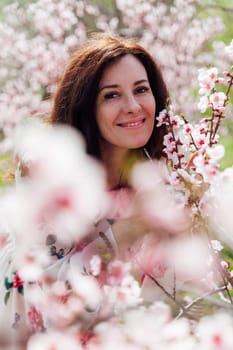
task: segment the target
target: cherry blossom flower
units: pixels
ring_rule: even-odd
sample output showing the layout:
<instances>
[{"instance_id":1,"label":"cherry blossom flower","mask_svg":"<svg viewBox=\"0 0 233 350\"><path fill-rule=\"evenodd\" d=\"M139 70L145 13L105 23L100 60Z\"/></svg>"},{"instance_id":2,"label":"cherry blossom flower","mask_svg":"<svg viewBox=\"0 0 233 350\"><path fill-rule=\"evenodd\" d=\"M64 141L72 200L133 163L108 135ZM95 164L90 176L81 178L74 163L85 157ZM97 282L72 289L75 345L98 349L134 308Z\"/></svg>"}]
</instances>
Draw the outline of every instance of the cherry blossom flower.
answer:
<instances>
[{"instance_id":1,"label":"cherry blossom flower","mask_svg":"<svg viewBox=\"0 0 233 350\"><path fill-rule=\"evenodd\" d=\"M118 312L123 309L130 307L134 307L138 305L142 300L140 296L141 292L141 290L139 284L132 275L127 275L122 278L121 283L117 286L104 285L103 288L103 292L104 290L105 297L110 305L112 305L114 309L114 311Z\"/></svg>"},{"instance_id":2,"label":"cherry blossom flower","mask_svg":"<svg viewBox=\"0 0 233 350\"><path fill-rule=\"evenodd\" d=\"M232 333L233 326L232 317L226 313L216 313L218 314L211 316L213 317L208 316L204 317L200 322L197 327L197 334L199 342L199 347L197 348L201 350L224 349L231 349L233 344L231 333Z\"/></svg>"},{"instance_id":3,"label":"cherry blossom flower","mask_svg":"<svg viewBox=\"0 0 233 350\"><path fill-rule=\"evenodd\" d=\"M167 125L169 124L169 110L168 112L165 108L165 110L162 110L156 118L158 122L157 125L159 127L164 124Z\"/></svg>"},{"instance_id":4,"label":"cherry blossom flower","mask_svg":"<svg viewBox=\"0 0 233 350\"><path fill-rule=\"evenodd\" d=\"M115 285L119 285L122 283L122 279L126 276L130 275L132 267L130 263L128 262L124 262L120 260L115 260L109 263L107 268L108 274L107 282L108 284L113 286Z\"/></svg>"},{"instance_id":5,"label":"cherry blossom flower","mask_svg":"<svg viewBox=\"0 0 233 350\"><path fill-rule=\"evenodd\" d=\"M198 78L200 87L199 94L202 95L208 96L213 88L215 87L215 84L218 78L218 69L215 67L213 67L209 69L203 69L205 68L199 69L199 73Z\"/></svg>"},{"instance_id":6,"label":"cherry blossom flower","mask_svg":"<svg viewBox=\"0 0 233 350\"><path fill-rule=\"evenodd\" d=\"M134 188L138 190L139 206L139 213L149 225L149 227L153 228L159 232L160 229L163 234L167 231L169 234L181 232L186 230L188 226L188 219L184 210L183 203L177 202L175 197L166 184L166 180L167 174L165 168L165 164L153 162L146 162L135 166L132 175L132 183ZM166 210L161 210L161 208L166 208ZM147 180L151 178L151 182Z\"/></svg>"},{"instance_id":7,"label":"cherry blossom flower","mask_svg":"<svg viewBox=\"0 0 233 350\"><path fill-rule=\"evenodd\" d=\"M27 349L30 350L52 350L50 349L59 350L64 350L62 349L67 348L70 350L81 350L82 348L81 344L78 341L74 334L72 334L66 333L66 334L59 332L54 332L50 333L41 333L37 334L30 338Z\"/></svg>"},{"instance_id":8,"label":"cherry blossom flower","mask_svg":"<svg viewBox=\"0 0 233 350\"><path fill-rule=\"evenodd\" d=\"M210 102L213 106L213 109L216 109L222 111L220 112L224 111L225 107L225 103L227 99L225 93L221 92L216 92L212 94L211 94L209 98Z\"/></svg>"},{"instance_id":9,"label":"cherry blossom flower","mask_svg":"<svg viewBox=\"0 0 233 350\"><path fill-rule=\"evenodd\" d=\"M79 272L80 268L79 264L78 266L73 265L75 262L76 257L74 257L73 260L72 268L69 272L69 278L71 282L73 290L74 290L81 299L83 305L85 309L89 310L90 314L93 313L93 316L96 311L98 311L101 305L103 296L100 287L97 280L92 276L88 275L84 275L84 274Z\"/></svg>"},{"instance_id":10,"label":"cherry blossom flower","mask_svg":"<svg viewBox=\"0 0 233 350\"><path fill-rule=\"evenodd\" d=\"M210 256L210 252L205 240L201 238L197 237L190 237L180 237L175 240L170 242L169 246L167 246L166 254L166 262L168 267L173 268L176 272L177 280L182 281L192 281L192 284L197 286L200 279L205 277L210 270L208 263L208 257Z\"/></svg>"},{"instance_id":11,"label":"cherry blossom flower","mask_svg":"<svg viewBox=\"0 0 233 350\"><path fill-rule=\"evenodd\" d=\"M84 234L87 227L100 218L106 212L108 203L105 191L105 176L103 170L95 161L91 159L85 154L83 141L80 136L70 129L66 128L51 128L50 126L38 125L28 125L21 129L17 135L16 142L16 151L23 165L27 167L28 175L19 185L18 194L23 190L22 196L29 199L31 190L35 193L37 200L34 209L34 213L32 213L33 205L30 211L34 222L44 222L49 227L53 228L60 240L66 240L70 236L71 239L78 239ZM100 208L99 196L103 199ZM93 182L93 172L97 173ZM66 237L62 237L62 232L66 232ZM36 136L33 135L35 131Z\"/></svg>"},{"instance_id":12,"label":"cherry blossom flower","mask_svg":"<svg viewBox=\"0 0 233 350\"><path fill-rule=\"evenodd\" d=\"M198 104L198 108L202 114L203 113L207 110L207 109L209 105L209 100L207 96L205 95L203 96L201 96Z\"/></svg>"},{"instance_id":13,"label":"cherry blossom flower","mask_svg":"<svg viewBox=\"0 0 233 350\"><path fill-rule=\"evenodd\" d=\"M233 244L231 232L231 213L229 209L232 205L232 196L233 190L231 181L233 177L228 175L225 178L224 174L220 174L215 180L212 185L203 198L203 213L208 219L210 225L214 231L217 238L222 241L226 244L232 249ZM229 182L229 177L231 179Z\"/></svg>"},{"instance_id":14,"label":"cherry blossom flower","mask_svg":"<svg viewBox=\"0 0 233 350\"><path fill-rule=\"evenodd\" d=\"M206 153L211 159L216 160L220 160L225 154L225 150L223 145L219 144L217 145L215 145L211 147L207 147L206 149Z\"/></svg>"}]
</instances>

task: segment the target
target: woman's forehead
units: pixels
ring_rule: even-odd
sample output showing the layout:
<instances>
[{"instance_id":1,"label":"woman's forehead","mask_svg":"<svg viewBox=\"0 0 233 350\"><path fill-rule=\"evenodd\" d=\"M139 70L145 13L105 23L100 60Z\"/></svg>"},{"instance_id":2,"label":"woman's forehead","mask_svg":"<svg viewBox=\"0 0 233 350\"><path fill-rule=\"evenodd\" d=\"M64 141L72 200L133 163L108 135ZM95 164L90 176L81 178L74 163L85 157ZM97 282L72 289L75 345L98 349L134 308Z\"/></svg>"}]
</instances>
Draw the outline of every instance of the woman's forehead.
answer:
<instances>
[{"instance_id":1,"label":"woman's forehead","mask_svg":"<svg viewBox=\"0 0 233 350\"><path fill-rule=\"evenodd\" d=\"M133 79L134 80L140 80L147 79L147 74L146 70L140 60L131 54L127 54L117 59L112 62L104 69L100 82L100 88L102 84L110 84L110 85L121 79L129 80Z\"/></svg>"}]
</instances>

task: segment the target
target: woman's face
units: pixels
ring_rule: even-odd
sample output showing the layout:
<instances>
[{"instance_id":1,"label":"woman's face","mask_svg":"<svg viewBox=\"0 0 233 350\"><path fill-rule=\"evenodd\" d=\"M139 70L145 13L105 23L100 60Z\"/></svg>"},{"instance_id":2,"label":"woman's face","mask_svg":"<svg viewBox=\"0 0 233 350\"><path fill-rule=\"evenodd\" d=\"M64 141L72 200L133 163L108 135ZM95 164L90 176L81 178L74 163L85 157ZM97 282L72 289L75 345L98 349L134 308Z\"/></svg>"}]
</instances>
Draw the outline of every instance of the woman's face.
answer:
<instances>
[{"instance_id":1,"label":"woman's face","mask_svg":"<svg viewBox=\"0 0 233 350\"><path fill-rule=\"evenodd\" d=\"M96 118L101 137L100 144L102 150L107 148L127 150L139 148L145 145L148 141L152 133L154 127L156 106L155 100L149 84L147 73L144 67L140 61L132 55L129 54L124 56L106 68L100 81L96 104Z\"/></svg>"}]
</instances>

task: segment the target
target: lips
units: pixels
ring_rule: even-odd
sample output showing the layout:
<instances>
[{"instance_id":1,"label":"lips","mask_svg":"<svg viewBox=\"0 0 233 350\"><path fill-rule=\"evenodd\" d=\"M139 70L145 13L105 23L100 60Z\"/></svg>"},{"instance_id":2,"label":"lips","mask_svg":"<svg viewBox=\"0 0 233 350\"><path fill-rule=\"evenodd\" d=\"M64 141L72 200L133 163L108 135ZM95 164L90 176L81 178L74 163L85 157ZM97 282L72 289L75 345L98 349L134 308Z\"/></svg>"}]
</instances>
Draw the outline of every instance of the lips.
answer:
<instances>
[{"instance_id":1,"label":"lips","mask_svg":"<svg viewBox=\"0 0 233 350\"><path fill-rule=\"evenodd\" d=\"M145 121L145 118L141 118L139 119L134 119L130 120L120 123L116 124L119 126L125 128L137 128L143 125Z\"/></svg>"}]
</instances>

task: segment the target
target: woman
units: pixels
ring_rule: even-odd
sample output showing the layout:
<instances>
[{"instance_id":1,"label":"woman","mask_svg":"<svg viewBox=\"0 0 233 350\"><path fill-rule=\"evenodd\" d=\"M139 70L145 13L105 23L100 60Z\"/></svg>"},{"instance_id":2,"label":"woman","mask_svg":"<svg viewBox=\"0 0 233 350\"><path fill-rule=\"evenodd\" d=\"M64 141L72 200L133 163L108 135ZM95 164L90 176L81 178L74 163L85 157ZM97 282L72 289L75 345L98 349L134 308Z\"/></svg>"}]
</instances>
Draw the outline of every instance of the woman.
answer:
<instances>
[{"instance_id":1,"label":"woman","mask_svg":"<svg viewBox=\"0 0 233 350\"><path fill-rule=\"evenodd\" d=\"M63 123L71 125L83 135L85 140L88 154L97 158L103 163L107 174L107 187L110 191L122 189L127 189L127 194L131 195L128 180L130 170L135 162L146 157L159 159L162 157L163 137L166 131L164 127L157 127L155 116L166 107L168 100L168 92L160 70L156 62L147 51L133 40L101 34L97 34L88 41L85 46L75 52L67 66L57 88L54 98L54 103L51 115L51 123ZM130 217L127 221L115 223L113 229L118 245L124 244L127 236L127 244L132 244L131 239L134 240L142 229L140 220ZM125 195L126 191L112 192L113 197L124 197L124 203L129 196ZM134 236L129 238L133 230Z\"/></svg>"},{"instance_id":2,"label":"woman","mask_svg":"<svg viewBox=\"0 0 233 350\"><path fill-rule=\"evenodd\" d=\"M101 221L96 227L95 232L77 246L68 251L67 255L57 258L53 253L54 265L49 267L52 276L56 275L67 282L67 271L71 265L80 265L80 271L85 269L85 260L94 254L103 255L108 251L110 258L116 254L117 249L121 252L146 232L145 225L137 214L130 210L134 198L134 194L129 185L129 173L134 163L147 157L158 159L162 157L163 137L166 130L162 127L157 128L155 116L166 107L168 93L163 79L160 70L154 60L146 50L132 40L108 36L100 33L88 41L85 46L78 50L69 62L59 83L54 98L51 116L51 123L69 124L82 134L86 143L87 153L102 162L107 174L107 189L111 194L114 200L115 206L109 215L108 220ZM46 326L38 309L32 304L26 314L24 310L24 298L15 288L14 293L2 305L2 315L7 315L12 329L12 333L17 342L24 339L24 332L19 332L22 318L26 319L26 323L32 326L33 331L43 331ZM3 256L6 268L3 276L8 276L9 264L10 260ZM20 287L23 283L15 270L14 275ZM51 248L59 250L52 240Z\"/></svg>"}]
</instances>

